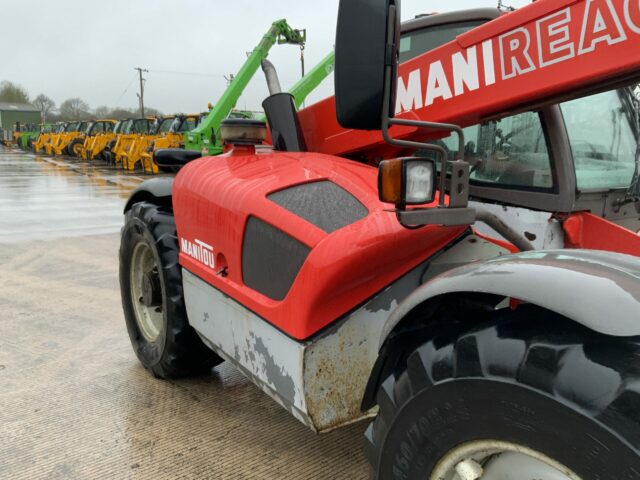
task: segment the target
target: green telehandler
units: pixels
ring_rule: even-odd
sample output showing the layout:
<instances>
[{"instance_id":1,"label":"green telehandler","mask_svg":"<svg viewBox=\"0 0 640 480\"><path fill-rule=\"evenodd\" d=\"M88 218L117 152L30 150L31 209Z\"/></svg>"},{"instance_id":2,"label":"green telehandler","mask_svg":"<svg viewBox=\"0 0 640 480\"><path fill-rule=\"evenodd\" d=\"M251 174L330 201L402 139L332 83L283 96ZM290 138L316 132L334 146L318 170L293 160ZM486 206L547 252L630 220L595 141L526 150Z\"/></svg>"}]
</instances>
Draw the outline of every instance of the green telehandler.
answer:
<instances>
[{"instance_id":1,"label":"green telehandler","mask_svg":"<svg viewBox=\"0 0 640 480\"><path fill-rule=\"evenodd\" d=\"M276 44L292 44L304 47L306 40L306 30L293 30L284 19L274 22L259 44L253 50L226 90L201 123L194 129L185 133L184 142L184 149L197 151L204 155L216 155L222 153L223 149L220 133L220 126L223 120L229 116L241 95L250 81L266 59L271 48ZM308 95L330 74L333 69L333 51L291 88L290 93L294 95L296 107L300 106Z\"/></svg>"}]
</instances>

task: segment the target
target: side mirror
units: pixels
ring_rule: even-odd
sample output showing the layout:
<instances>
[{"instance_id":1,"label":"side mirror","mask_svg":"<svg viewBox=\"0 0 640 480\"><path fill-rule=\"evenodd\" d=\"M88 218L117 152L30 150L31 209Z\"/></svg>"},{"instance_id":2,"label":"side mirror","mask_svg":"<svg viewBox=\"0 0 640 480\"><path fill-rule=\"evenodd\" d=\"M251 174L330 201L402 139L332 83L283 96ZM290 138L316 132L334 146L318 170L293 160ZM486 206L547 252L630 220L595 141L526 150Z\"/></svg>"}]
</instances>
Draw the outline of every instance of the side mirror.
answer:
<instances>
[{"instance_id":1,"label":"side mirror","mask_svg":"<svg viewBox=\"0 0 640 480\"><path fill-rule=\"evenodd\" d=\"M200 152L174 148L172 149L159 149L154 151L152 156L154 163L158 166L161 171L174 172L178 170L188 163L199 158L202 156Z\"/></svg>"},{"instance_id":2,"label":"side mirror","mask_svg":"<svg viewBox=\"0 0 640 480\"><path fill-rule=\"evenodd\" d=\"M382 129L383 120L394 114L400 28L400 0L342 0L339 5L335 52L335 96L338 122L345 128L372 130Z\"/></svg>"},{"instance_id":3,"label":"side mirror","mask_svg":"<svg viewBox=\"0 0 640 480\"><path fill-rule=\"evenodd\" d=\"M400 30L400 0L341 0L339 5L335 52L335 97L338 122L345 128L368 130L381 130L385 143L405 148L433 150L441 159L439 180L433 163L422 159L403 159L389 160L381 163L379 177L379 193L381 201L394 204L399 222L408 229L428 224L455 225L469 224L475 222L475 209L468 207L469 177L469 163L464 161L464 133L459 125L394 118L397 83ZM454 161L448 160L447 152L442 147L419 141L393 138L389 130L392 125L412 126L425 131L445 131L456 132L458 139L458 148ZM436 182L439 186L440 194L437 207L406 209L408 205L421 205L433 202Z\"/></svg>"}]
</instances>

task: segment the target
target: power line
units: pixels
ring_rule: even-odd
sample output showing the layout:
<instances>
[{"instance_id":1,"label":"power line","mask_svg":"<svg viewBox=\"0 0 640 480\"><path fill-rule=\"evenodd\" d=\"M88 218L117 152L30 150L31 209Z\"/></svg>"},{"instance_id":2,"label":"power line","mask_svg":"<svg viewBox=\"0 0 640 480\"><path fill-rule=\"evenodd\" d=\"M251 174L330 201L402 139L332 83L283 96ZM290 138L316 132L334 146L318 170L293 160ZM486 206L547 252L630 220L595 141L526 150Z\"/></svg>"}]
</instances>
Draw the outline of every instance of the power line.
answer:
<instances>
[{"instance_id":1,"label":"power line","mask_svg":"<svg viewBox=\"0 0 640 480\"><path fill-rule=\"evenodd\" d=\"M164 70L150 69L148 73L154 73L167 74L189 76L198 77L217 78L224 79L228 85L233 78L234 74L219 74L196 72L189 72L169 70ZM294 82L299 80L299 78L289 77L281 77L281 81L282 80L289 82Z\"/></svg>"},{"instance_id":2,"label":"power line","mask_svg":"<svg viewBox=\"0 0 640 480\"><path fill-rule=\"evenodd\" d=\"M209 77L224 78L224 75L220 74L212 74L197 72L188 72L168 70L158 70L154 69L149 71L150 73L154 73L169 74L189 76Z\"/></svg>"},{"instance_id":3,"label":"power line","mask_svg":"<svg viewBox=\"0 0 640 480\"><path fill-rule=\"evenodd\" d=\"M115 103L116 107L118 105L120 101L128 91L131 86L135 80L137 76L135 73L131 79L131 80L126 88L118 99Z\"/></svg>"}]
</instances>

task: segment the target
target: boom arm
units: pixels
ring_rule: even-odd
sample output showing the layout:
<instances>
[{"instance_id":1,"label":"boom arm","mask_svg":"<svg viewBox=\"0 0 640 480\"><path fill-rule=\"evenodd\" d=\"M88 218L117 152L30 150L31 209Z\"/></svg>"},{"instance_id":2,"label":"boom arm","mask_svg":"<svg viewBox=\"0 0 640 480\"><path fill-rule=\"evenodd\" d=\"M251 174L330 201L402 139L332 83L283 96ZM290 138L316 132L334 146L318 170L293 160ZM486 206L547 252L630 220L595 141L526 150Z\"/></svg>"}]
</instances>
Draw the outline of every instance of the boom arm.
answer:
<instances>
[{"instance_id":1,"label":"boom arm","mask_svg":"<svg viewBox=\"0 0 640 480\"><path fill-rule=\"evenodd\" d=\"M636 0L540 0L461 35L451 42L402 64L399 69L396 111L397 117L403 119L457 124L463 127L486 120L535 108L631 83L640 77L640 2ZM299 113L309 150L338 155L378 152L385 146L380 131L365 132L342 129L336 122L335 99L331 97ZM419 140L426 135L415 127L397 126L390 131L395 138Z\"/></svg>"},{"instance_id":2,"label":"boom arm","mask_svg":"<svg viewBox=\"0 0 640 480\"><path fill-rule=\"evenodd\" d=\"M226 118L237 102L245 88L260 66L262 60L267 57L270 50L275 44L286 44L304 45L306 38L305 30L296 30L291 28L286 21L282 19L274 22L259 44L256 46L221 97L200 125L193 130L185 134L185 149L198 150L207 147L209 154L216 154L222 151L218 133L221 122Z\"/></svg>"},{"instance_id":3,"label":"boom arm","mask_svg":"<svg viewBox=\"0 0 640 480\"><path fill-rule=\"evenodd\" d=\"M335 53L332 51L319 63L301 79L288 90L294 96L296 108L300 108L307 96L329 75L333 72L334 68Z\"/></svg>"}]
</instances>

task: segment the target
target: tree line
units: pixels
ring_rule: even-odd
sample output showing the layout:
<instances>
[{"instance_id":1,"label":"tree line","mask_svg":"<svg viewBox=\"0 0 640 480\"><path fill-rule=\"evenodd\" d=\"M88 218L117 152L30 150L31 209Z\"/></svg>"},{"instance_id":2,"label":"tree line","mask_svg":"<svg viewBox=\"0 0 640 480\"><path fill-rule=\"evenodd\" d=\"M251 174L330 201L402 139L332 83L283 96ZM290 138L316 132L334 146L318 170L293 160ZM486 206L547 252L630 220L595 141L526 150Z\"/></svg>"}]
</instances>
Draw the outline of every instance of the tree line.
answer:
<instances>
[{"instance_id":1,"label":"tree line","mask_svg":"<svg viewBox=\"0 0 640 480\"><path fill-rule=\"evenodd\" d=\"M0 102L17 103L30 103L40 110L44 124L60 121L70 121L87 120L95 118L107 118L119 120L125 118L139 115L139 110L135 108L113 108L106 106L100 106L92 109L88 103L79 97L68 98L58 105L53 99L44 94L40 94L32 99L24 87L10 81L0 81ZM145 115L162 115L159 110L145 106Z\"/></svg>"},{"instance_id":2,"label":"tree line","mask_svg":"<svg viewBox=\"0 0 640 480\"><path fill-rule=\"evenodd\" d=\"M92 110L88 103L77 97L67 99L58 106L51 98L44 94L40 94L31 99L27 91L21 86L9 81L1 81L0 86L0 102L19 103L30 103L40 110L44 122L88 120L95 118L108 118L118 120L139 115L139 110L135 108L111 108L107 106L100 106ZM145 115L162 115L160 111L153 108L145 107ZM640 84L634 90L640 106Z\"/></svg>"}]
</instances>

